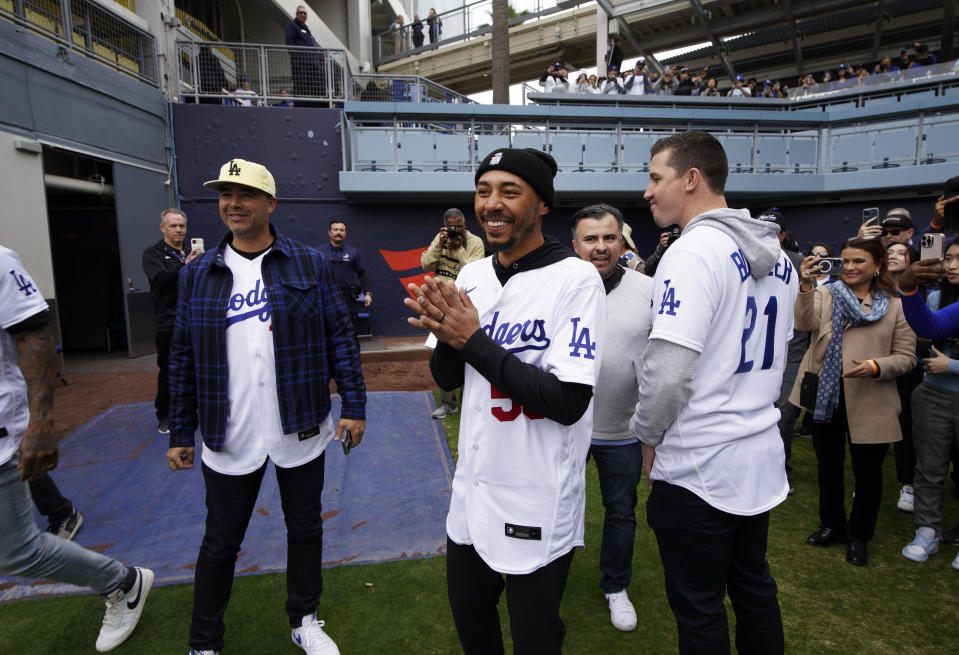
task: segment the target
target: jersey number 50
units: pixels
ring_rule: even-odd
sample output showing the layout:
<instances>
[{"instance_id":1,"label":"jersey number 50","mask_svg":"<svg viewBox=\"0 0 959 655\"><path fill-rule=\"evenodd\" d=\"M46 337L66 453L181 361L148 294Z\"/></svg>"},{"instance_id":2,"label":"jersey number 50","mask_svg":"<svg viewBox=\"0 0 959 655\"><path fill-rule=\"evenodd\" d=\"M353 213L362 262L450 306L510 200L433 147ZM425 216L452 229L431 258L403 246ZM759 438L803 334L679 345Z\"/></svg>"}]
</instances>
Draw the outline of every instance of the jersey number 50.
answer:
<instances>
[{"instance_id":1,"label":"jersey number 50","mask_svg":"<svg viewBox=\"0 0 959 655\"><path fill-rule=\"evenodd\" d=\"M523 407L493 385L491 385L491 399L505 399L509 401L509 408L508 410L501 406L492 406L491 411L492 415L500 421L507 422L515 420L521 413L531 420L541 419L545 418Z\"/></svg>"},{"instance_id":2,"label":"jersey number 50","mask_svg":"<svg viewBox=\"0 0 959 655\"><path fill-rule=\"evenodd\" d=\"M746 359L748 347L751 356L756 346L749 343L756 326L758 311L757 303L754 296L748 296L746 307L746 324L742 335L741 354L739 365L735 373L744 373L753 370L754 361ZM777 296L770 296L767 301L763 314L766 318L765 337L760 370L766 370L772 366L775 356L775 331L778 308Z\"/></svg>"}]
</instances>

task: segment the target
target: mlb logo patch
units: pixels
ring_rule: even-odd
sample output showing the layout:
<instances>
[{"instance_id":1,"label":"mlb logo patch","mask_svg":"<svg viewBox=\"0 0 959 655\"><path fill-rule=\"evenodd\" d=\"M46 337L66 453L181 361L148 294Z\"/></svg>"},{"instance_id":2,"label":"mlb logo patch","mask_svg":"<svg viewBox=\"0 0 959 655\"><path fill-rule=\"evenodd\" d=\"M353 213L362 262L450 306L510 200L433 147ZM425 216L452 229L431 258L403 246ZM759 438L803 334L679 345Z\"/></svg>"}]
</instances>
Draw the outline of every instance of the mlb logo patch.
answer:
<instances>
[{"instance_id":1,"label":"mlb logo patch","mask_svg":"<svg viewBox=\"0 0 959 655\"><path fill-rule=\"evenodd\" d=\"M499 164L502 158L503 154L502 152L496 152L498 153L494 154L490 161L490 166L494 166Z\"/></svg>"}]
</instances>

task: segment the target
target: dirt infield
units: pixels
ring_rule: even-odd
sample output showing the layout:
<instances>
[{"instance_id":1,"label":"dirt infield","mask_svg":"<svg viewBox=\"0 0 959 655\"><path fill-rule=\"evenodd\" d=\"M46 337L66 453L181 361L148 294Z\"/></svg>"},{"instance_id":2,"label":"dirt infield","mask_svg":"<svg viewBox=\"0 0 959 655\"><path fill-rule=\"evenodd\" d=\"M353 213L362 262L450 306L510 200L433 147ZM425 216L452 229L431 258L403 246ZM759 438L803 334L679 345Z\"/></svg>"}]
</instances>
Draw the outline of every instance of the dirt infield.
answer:
<instances>
[{"instance_id":1,"label":"dirt infield","mask_svg":"<svg viewBox=\"0 0 959 655\"><path fill-rule=\"evenodd\" d=\"M56 427L58 438L62 438L81 425L113 405L153 400L156 392L156 374L155 369L148 371L116 371L92 373L74 373L66 375L67 385L58 384L55 400ZM362 367L368 391L427 390L435 386L429 371L428 362L419 357L405 361L364 361Z\"/></svg>"}]
</instances>

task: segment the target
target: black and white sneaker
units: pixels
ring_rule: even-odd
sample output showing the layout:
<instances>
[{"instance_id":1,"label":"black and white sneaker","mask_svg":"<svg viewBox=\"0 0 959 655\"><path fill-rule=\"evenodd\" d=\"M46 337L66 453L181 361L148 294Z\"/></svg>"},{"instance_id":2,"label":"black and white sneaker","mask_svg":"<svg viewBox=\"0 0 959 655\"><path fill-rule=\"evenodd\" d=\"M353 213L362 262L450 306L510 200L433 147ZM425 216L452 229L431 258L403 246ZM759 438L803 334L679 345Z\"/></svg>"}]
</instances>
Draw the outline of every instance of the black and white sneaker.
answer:
<instances>
[{"instance_id":1,"label":"black and white sneaker","mask_svg":"<svg viewBox=\"0 0 959 655\"><path fill-rule=\"evenodd\" d=\"M160 434L169 434L170 430L169 429L169 423L168 419L162 419L158 421L158 425L157 429Z\"/></svg>"},{"instance_id":2,"label":"black and white sneaker","mask_svg":"<svg viewBox=\"0 0 959 655\"><path fill-rule=\"evenodd\" d=\"M50 523L46 531L65 540L72 540L79 530L83 523L83 518L76 508L72 508L70 515L60 521Z\"/></svg>"},{"instance_id":3,"label":"black and white sneaker","mask_svg":"<svg viewBox=\"0 0 959 655\"><path fill-rule=\"evenodd\" d=\"M154 573L149 569L137 567L133 569L135 574L133 584L125 591L117 589L106 596L106 608L101 629L96 644L96 651L101 652L109 651L121 644L129 637L134 630L140 618L145 601L152 587L154 579Z\"/></svg>"}]
</instances>

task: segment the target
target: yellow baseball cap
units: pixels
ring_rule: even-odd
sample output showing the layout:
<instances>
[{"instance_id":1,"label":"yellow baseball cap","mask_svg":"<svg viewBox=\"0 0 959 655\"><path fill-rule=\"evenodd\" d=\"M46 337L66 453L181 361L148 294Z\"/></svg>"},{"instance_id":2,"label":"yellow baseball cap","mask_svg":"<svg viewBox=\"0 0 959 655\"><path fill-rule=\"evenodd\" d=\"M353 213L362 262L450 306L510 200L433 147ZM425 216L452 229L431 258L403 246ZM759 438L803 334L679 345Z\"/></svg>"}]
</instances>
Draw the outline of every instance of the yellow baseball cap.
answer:
<instances>
[{"instance_id":1,"label":"yellow baseball cap","mask_svg":"<svg viewBox=\"0 0 959 655\"><path fill-rule=\"evenodd\" d=\"M273 197L277 196L274 178L264 165L240 159L232 159L221 167L218 179L208 181L204 183L205 187L217 189L221 184L233 183L251 187L262 191Z\"/></svg>"},{"instance_id":2,"label":"yellow baseball cap","mask_svg":"<svg viewBox=\"0 0 959 655\"><path fill-rule=\"evenodd\" d=\"M627 246L631 249L635 251L636 247L631 237L632 230L628 223L623 223L622 235L625 241Z\"/></svg>"}]
</instances>

